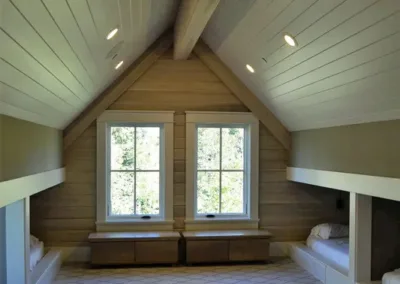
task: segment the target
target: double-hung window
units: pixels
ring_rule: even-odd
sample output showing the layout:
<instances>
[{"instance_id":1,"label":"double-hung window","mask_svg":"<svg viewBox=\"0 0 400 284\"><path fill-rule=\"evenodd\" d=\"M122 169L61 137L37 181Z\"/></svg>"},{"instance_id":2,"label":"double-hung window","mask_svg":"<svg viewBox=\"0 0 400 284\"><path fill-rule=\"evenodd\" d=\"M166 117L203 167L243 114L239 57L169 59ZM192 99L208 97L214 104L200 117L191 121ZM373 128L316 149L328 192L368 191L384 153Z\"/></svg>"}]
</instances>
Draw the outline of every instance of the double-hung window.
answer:
<instances>
[{"instance_id":1,"label":"double-hung window","mask_svg":"<svg viewBox=\"0 0 400 284\"><path fill-rule=\"evenodd\" d=\"M163 211L163 192L162 178L165 169L161 167L162 161L162 156L161 151L164 147L164 143L162 137L163 129L162 125L154 124L137 124L127 123L125 124L111 124L108 128L108 137L109 141L108 152L108 162L107 185L108 201L107 208L108 218L160 218Z\"/></svg>"},{"instance_id":2,"label":"double-hung window","mask_svg":"<svg viewBox=\"0 0 400 284\"><path fill-rule=\"evenodd\" d=\"M195 176L196 182L196 216L207 217L226 217L247 216L247 194L246 187L247 169L245 161L247 147L247 142L245 138L246 126L240 125L200 125L196 126L196 169Z\"/></svg>"},{"instance_id":3,"label":"double-hung window","mask_svg":"<svg viewBox=\"0 0 400 284\"><path fill-rule=\"evenodd\" d=\"M251 113L234 113L186 112L187 163L186 168L186 227L196 229L201 229L200 223L209 223L205 227L209 228L211 223L222 222L233 223L232 228L250 228L258 226L258 126L258 121Z\"/></svg>"},{"instance_id":4,"label":"double-hung window","mask_svg":"<svg viewBox=\"0 0 400 284\"><path fill-rule=\"evenodd\" d=\"M98 230L110 230L109 225L113 223L114 229L116 224L135 224L149 222L172 222L172 205L168 202L172 201L173 133L173 112L140 112L118 111L107 111L99 117L97 125L98 129L98 163L97 186L98 190L97 219Z\"/></svg>"}]
</instances>

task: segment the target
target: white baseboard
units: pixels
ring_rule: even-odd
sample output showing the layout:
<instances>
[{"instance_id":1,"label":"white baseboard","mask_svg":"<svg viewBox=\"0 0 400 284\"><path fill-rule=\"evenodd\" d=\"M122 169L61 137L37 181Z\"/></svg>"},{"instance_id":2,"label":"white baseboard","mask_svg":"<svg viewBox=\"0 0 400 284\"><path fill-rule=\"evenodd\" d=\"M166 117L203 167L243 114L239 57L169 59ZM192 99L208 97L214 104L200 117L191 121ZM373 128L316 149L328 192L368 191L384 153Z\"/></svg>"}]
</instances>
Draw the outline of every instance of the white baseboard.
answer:
<instances>
[{"instance_id":1,"label":"white baseboard","mask_svg":"<svg viewBox=\"0 0 400 284\"><path fill-rule=\"evenodd\" d=\"M89 262L90 260L90 247L85 247L81 246L83 247L52 247L48 249L52 249L59 250L63 253L61 255L63 264L64 263L70 263Z\"/></svg>"}]
</instances>

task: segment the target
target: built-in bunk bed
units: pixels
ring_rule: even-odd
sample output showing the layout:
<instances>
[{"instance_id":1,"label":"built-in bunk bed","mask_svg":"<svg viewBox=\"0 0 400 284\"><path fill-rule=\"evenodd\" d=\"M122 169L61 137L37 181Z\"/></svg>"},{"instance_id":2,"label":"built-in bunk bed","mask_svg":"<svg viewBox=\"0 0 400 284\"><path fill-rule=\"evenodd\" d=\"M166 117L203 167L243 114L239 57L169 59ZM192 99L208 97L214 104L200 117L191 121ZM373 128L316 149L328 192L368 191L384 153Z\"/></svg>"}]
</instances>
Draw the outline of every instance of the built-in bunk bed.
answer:
<instances>
[{"instance_id":1,"label":"built-in bunk bed","mask_svg":"<svg viewBox=\"0 0 400 284\"><path fill-rule=\"evenodd\" d=\"M322 282L328 284L366 283L400 284L400 202L400 179L316 170L300 168L287 168L287 179L291 181L305 183L338 190L350 193L349 210L349 227L342 227L336 224L321 224L311 229L310 236L303 242L289 243L289 254L294 261L307 270Z\"/></svg>"},{"instance_id":2,"label":"built-in bunk bed","mask_svg":"<svg viewBox=\"0 0 400 284\"><path fill-rule=\"evenodd\" d=\"M30 284L51 284L58 272L60 268L61 264L61 252L56 250L45 251L44 243L40 241L34 236L30 235L30 239L29 268L29 276L31 280Z\"/></svg>"},{"instance_id":3,"label":"built-in bunk bed","mask_svg":"<svg viewBox=\"0 0 400 284\"><path fill-rule=\"evenodd\" d=\"M348 277L349 269L349 228L347 225L326 223L324 224L319 224L312 229L309 236L305 242L290 243L290 256L300 265L307 270L323 283L346 283Z\"/></svg>"},{"instance_id":4,"label":"built-in bunk bed","mask_svg":"<svg viewBox=\"0 0 400 284\"><path fill-rule=\"evenodd\" d=\"M6 283L17 283L48 284L52 283L61 266L61 252L57 250L45 250L45 244L35 237L31 235L30 228L30 199L33 195L63 182L65 178L65 174L64 167L46 172L36 174L15 179L0 182L0 208L4 208L2 218L4 218L4 225L6 250L4 252L5 257Z\"/></svg>"}]
</instances>

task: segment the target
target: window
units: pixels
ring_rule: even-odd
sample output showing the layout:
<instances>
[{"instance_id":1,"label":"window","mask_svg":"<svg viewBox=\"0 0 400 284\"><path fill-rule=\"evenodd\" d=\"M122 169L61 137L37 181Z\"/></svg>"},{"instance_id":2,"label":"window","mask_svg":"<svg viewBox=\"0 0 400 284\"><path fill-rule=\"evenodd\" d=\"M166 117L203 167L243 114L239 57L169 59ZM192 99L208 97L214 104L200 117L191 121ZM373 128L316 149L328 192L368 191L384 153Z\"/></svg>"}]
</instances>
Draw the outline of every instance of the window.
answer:
<instances>
[{"instance_id":1,"label":"window","mask_svg":"<svg viewBox=\"0 0 400 284\"><path fill-rule=\"evenodd\" d=\"M226 222L226 227L219 223L218 228L235 228L239 229L254 228L258 227L258 120L250 113L240 113L186 112L186 225L188 229L212 228L211 223Z\"/></svg>"},{"instance_id":2,"label":"window","mask_svg":"<svg viewBox=\"0 0 400 284\"><path fill-rule=\"evenodd\" d=\"M203 126L197 126L197 157L196 184L197 190L196 203L197 215L201 216L230 215L247 215L247 194L245 181L246 173L244 159L246 147L245 142L245 126L231 126L227 125L218 127L205 125Z\"/></svg>"},{"instance_id":3,"label":"window","mask_svg":"<svg viewBox=\"0 0 400 284\"><path fill-rule=\"evenodd\" d=\"M164 170L160 165L161 150L164 146L161 137L163 130L162 126L137 124L137 125L128 124L126 125L110 125L108 134L109 144L109 155L108 159L109 163L108 180L109 182L107 190L109 195L108 202L108 217L127 217L132 218L139 217L143 218L160 217L160 213L163 212L162 203L163 188L161 182Z\"/></svg>"},{"instance_id":4,"label":"window","mask_svg":"<svg viewBox=\"0 0 400 284\"><path fill-rule=\"evenodd\" d=\"M172 228L173 170L173 112L142 112L120 111L106 111L99 118L97 122L98 139L97 154L97 231L119 229L116 225L121 224L125 227L129 224L134 224L136 230L140 224L148 222L161 224L159 229Z\"/></svg>"}]
</instances>

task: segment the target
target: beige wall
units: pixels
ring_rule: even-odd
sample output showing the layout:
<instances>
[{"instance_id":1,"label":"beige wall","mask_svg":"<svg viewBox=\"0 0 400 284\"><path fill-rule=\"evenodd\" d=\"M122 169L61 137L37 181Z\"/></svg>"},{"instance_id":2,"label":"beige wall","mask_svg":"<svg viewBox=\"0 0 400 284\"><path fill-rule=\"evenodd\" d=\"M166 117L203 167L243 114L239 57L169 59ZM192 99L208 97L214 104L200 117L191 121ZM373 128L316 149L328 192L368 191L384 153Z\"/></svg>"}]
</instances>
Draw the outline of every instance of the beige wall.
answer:
<instances>
[{"instance_id":1,"label":"beige wall","mask_svg":"<svg viewBox=\"0 0 400 284\"><path fill-rule=\"evenodd\" d=\"M2 115L0 115L0 182L58 168L62 167L62 135L61 131L29 122ZM0 208L0 283L5 283L6 271L6 262L5 249L6 245L5 226L5 207Z\"/></svg>"},{"instance_id":2,"label":"beige wall","mask_svg":"<svg viewBox=\"0 0 400 284\"><path fill-rule=\"evenodd\" d=\"M184 229L185 207L185 110L209 111L249 111L198 58L194 57L187 61L173 61L170 52L164 56L109 108L116 110L175 110L174 139L174 215L176 229ZM45 241L49 246L74 246L87 245L87 234L95 230L96 195L96 125L92 124L65 153L65 161L67 172L67 180L63 185L39 194L32 199L32 231ZM260 126L260 226L269 230L274 234L275 240L296 240L305 239L311 227L319 222L332 221L347 221L348 215L337 211L335 205L337 193L332 190L286 182L285 169L287 164L288 154L264 126Z\"/></svg>"},{"instance_id":3,"label":"beige wall","mask_svg":"<svg viewBox=\"0 0 400 284\"><path fill-rule=\"evenodd\" d=\"M54 169L62 167L62 132L59 130L29 122L2 115L1 132L1 175L3 180L13 179Z\"/></svg>"},{"instance_id":4,"label":"beige wall","mask_svg":"<svg viewBox=\"0 0 400 284\"><path fill-rule=\"evenodd\" d=\"M297 167L344 172L400 178L400 153L399 149L400 141L400 120L379 122L312 130L302 131L292 133L293 142L292 146L291 165Z\"/></svg>"}]
</instances>

